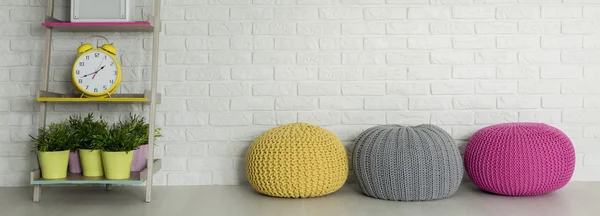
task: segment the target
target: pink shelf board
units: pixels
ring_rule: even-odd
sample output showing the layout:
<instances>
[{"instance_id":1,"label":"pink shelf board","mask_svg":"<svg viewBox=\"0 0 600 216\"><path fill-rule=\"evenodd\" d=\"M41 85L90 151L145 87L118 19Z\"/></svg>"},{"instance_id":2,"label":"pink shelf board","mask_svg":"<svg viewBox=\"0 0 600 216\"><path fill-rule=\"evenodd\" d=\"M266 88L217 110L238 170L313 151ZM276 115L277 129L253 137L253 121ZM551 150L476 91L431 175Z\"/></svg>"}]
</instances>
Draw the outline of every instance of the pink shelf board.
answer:
<instances>
[{"instance_id":1,"label":"pink shelf board","mask_svg":"<svg viewBox=\"0 0 600 216\"><path fill-rule=\"evenodd\" d=\"M140 26L151 25L151 23L146 21L141 21L143 22L74 22L43 22L42 25L47 27L72 26Z\"/></svg>"}]
</instances>

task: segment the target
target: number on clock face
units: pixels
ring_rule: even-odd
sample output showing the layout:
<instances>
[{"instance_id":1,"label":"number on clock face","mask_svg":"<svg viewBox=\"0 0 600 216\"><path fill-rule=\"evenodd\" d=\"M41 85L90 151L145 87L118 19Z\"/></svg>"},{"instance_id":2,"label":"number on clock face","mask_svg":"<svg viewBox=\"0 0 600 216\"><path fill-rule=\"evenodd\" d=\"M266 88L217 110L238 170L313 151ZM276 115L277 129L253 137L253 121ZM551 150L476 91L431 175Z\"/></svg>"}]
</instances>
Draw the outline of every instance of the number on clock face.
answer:
<instances>
[{"instance_id":1,"label":"number on clock face","mask_svg":"<svg viewBox=\"0 0 600 216\"><path fill-rule=\"evenodd\" d=\"M78 62L75 66L74 70L75 72L76 84L89 93L97 93L106 91L113 88L118 76L117 70L118 71L115 61L105 53L101 52L90 52L85 54L77 60Z\"/></svg>"}]
</instances>

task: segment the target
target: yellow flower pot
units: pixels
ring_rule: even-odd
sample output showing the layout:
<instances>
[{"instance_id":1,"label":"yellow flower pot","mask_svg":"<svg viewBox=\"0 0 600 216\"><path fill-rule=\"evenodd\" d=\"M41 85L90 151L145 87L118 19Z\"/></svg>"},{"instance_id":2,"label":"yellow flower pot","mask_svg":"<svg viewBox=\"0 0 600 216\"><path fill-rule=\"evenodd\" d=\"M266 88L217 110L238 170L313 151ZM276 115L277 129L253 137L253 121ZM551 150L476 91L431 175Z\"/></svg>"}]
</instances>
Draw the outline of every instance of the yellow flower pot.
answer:
<instances>
[{"instance_id":1,"label":"yellow flower pot","mask_svg":"<svg viewBox=\"0 0 600 216\"><path fill-rule=\"evenodd\" d=\"M127 152L110 152L102 151L102 158L105 174L105 178L113 180L130 179L130 173L133 155L133 151Z\"/></svg>"},{"instance_id":2,"label":"yellow flower pot","mask_svg":"<svg viewBox=\"0 0 600 216\"><path fill-rule=\"evenodd\" d=\"M63 179L67 177L67 171L69 158L70 150L65 151L49 152L38 152L38 159L41 171L42 179Z\"/></svg>"},{"instance_id":3,"label":"yellow flower pot","mask_svg":"<svg viewBox=\"0 0 600 216\"><path fill-rule=\"evenodd\" d=\"M89 177L99 177L104 175L102 161L101 154L100 150L90 150L80 149L79 151L79 155L83 171L83 175Z\"/></svg>"}]
</instances>

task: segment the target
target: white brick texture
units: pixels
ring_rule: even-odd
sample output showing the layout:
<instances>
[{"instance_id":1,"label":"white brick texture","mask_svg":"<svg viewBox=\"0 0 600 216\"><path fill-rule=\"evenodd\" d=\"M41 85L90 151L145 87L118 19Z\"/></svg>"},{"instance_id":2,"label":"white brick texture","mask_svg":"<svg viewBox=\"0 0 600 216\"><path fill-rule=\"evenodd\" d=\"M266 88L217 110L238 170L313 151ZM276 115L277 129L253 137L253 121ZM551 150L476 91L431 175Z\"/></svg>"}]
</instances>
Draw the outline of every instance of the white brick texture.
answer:
<instances>
[{"instance_id":1,"label":"white brick texture","mask_svg":"<svg viewBox=\"0 0 600 216\"><path fill-rule=\"evenodd\" d=\"M161 42L159 64L159 92L163 94L163 103L158 106L157 122L165 137L158 139L157 156L164 159L164 166L156 178L159 185L216 185L239 184L246 181L243 170L245 152L251 141L263 132L278 125L294 122L305 122L326 127L338 135L349 146L364 129L380 124L401 124L414 125L430 123L444 127L462 144L472 133L485 126L508 122L544 122L562 129L575 140L579 157L575 180L600 180L600 96L600 50L600 7L597 0L169 0L163 2ZM31 144L28 135L36 132L39 107L34 101L39 87L44 31L39 23L45 10L39 0L0 0L0 160L21 161L28 159ZM118 49L125 74L119 93L139 93L148 87L152 35L141 33L104 33ZM58 33L54 35L50 90L74 93L68 73L77 47L89 33ZM49 106L49 119L55 121L75 113L102 112L111 122L130 112L146 113L148 105L112 104L88 105L58 104ZM0 186L27 185L27 170L22 166L0 166ZM68 17L68 1L59 1L56 17L63 19ZM150 0L138 0L139 11L150 11Z\"/></svg>"}]
</instances>

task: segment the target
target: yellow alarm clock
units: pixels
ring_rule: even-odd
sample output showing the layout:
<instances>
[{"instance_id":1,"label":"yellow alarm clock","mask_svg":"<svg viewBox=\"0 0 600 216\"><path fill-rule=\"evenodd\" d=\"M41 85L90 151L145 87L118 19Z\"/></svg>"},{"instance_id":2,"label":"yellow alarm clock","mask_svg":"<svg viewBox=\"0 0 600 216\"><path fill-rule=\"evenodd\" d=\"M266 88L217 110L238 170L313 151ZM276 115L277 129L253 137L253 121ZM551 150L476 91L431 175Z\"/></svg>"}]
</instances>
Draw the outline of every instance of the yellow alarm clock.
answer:
<instances>
[{"instance_id":1,"label":"yellow alarm clock","mask_svg":"<svg viewBox=\"0 0 600 216\"><path fill-rule=\"evenodd\" d=\"M91 98L105 98L116 92L120 84L122 77L122 72L121 67L116 57L117 51L115 47L104 37L100 36L90 36L77 50L78 56L74 63L72 71L72 81L76 89L86 97ZM86 41L93 37L100 37L107 41L108 43L94 49L94 47Z\"/></svg>"}]
</instances>

